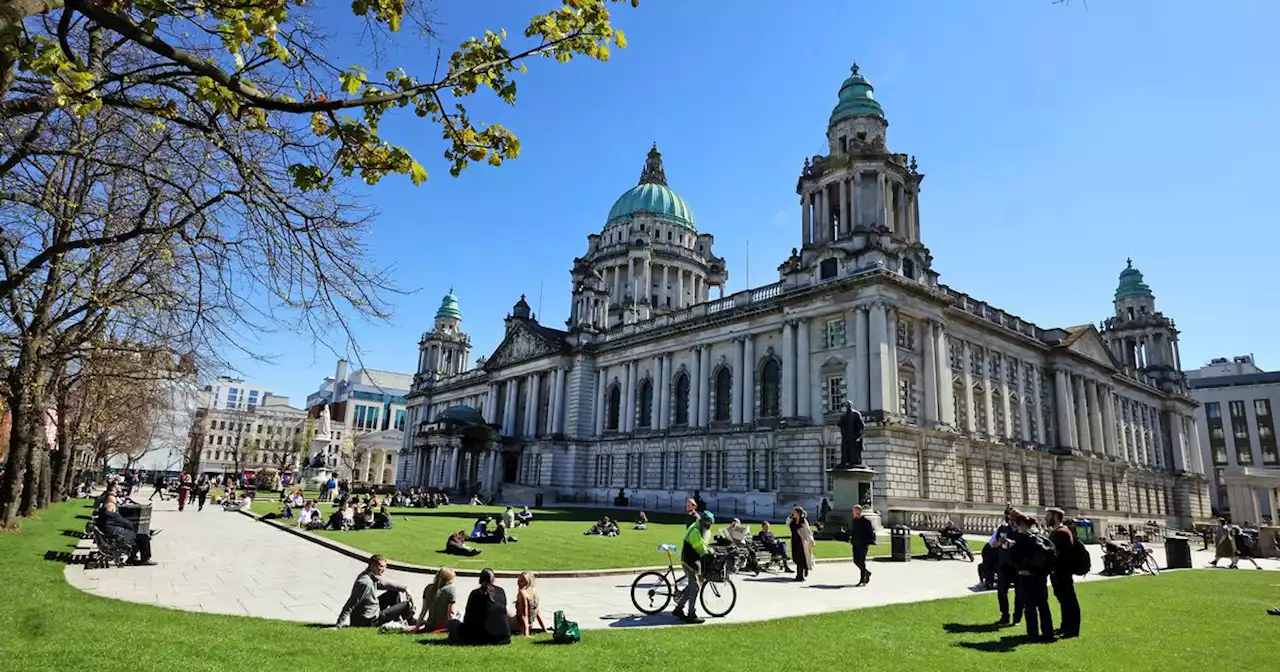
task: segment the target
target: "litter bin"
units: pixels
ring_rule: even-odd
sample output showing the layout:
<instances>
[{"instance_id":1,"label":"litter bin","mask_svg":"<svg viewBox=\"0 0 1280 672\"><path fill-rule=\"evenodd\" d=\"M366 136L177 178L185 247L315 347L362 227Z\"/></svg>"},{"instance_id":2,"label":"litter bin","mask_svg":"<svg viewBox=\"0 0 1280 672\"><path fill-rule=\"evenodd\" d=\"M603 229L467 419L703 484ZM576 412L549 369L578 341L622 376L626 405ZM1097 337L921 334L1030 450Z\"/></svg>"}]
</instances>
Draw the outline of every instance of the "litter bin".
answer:
<instances>
[{"instance_id":1,"label":"litter bin","mask_svg":"<svg viewBox=\"0 0 1280 672\"><path fill-rule=\"evenodd\" d=\"M1192 568L1190 541L1188 537L1179 535L1165 537L1166 569L1188 569Z\"/></svg>"},{"instance_id":2,"label":"litter bin","mask_svg":"<svg viewBox=\"0 0 1280 672\"><path fill-rule=\"evenodd\" d=\"M122 517L134 523L137 532L144 535L150 531L150 524L152 508L150 503L144 504L123 504L118 507L118 511Z\"/></svg>"},{"instance_id":3,"label":"litter bin","mask_svg":"<svg viewBox=\"0 0 1280 672\"><path fill-rule=\"evenodd\" d=\"M910 528L903 525L896 525L891 528L891 559L894 561L910 561L911 557L910 542Z\"/></svg>"},{"instance_id":4,"label":"litter bin","mask_svg":"<svg viewBox=\"0 0 1280 672\"><path fill-rule=\"evenodd\" d=\"M534 508L539 509L543 508L543 504L544 498L543 493L535 493Z\"/></svg>"}]
</instances>

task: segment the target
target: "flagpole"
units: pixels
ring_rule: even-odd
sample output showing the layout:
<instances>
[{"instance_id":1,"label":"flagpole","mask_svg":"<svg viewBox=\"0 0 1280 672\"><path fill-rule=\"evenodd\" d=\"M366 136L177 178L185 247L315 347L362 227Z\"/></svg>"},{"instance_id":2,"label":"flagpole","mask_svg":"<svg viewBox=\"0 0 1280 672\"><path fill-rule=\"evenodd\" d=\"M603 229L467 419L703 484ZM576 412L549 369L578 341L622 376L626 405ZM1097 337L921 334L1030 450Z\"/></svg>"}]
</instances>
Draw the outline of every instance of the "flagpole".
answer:
<instances>
[{"instance_id":1,"label":"flagpole","mask_svg":"<svg viewBox=\"0 0 1280 672\"><path fill-rule=\"evenodd\" d=\"M749 289L751 288L750 279L750 263L749 256L750 252L749 239L746 242L746 272L745 274L746 288Z\"/></svg>"}]
</instances>

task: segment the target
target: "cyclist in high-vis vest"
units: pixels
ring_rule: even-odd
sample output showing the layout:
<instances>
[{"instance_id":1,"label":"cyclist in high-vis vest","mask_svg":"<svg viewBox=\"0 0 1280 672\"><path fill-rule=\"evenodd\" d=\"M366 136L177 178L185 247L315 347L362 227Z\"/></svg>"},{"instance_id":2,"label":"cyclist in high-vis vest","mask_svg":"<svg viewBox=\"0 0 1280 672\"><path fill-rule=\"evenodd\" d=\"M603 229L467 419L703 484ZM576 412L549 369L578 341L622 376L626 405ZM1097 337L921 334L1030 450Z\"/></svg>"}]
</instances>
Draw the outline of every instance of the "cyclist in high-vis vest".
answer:
<instances>
[{"instance_id":1,"label":"cyclist in high-vis vest","mask_svg":"<svg viewBox=\"0 0 1280 672\"><path fill-rule=\"evenodd\" d=\"M681 553L681 560L687 583L684 592L676 599L675 615L687 623L704 623L696 614L697 597L700 589L700 571L704 557L710 554L710 534L714 521L714 515L707 510L698 514L697 521L687 528L683 541Z\"/></svg>"}]
</instances>

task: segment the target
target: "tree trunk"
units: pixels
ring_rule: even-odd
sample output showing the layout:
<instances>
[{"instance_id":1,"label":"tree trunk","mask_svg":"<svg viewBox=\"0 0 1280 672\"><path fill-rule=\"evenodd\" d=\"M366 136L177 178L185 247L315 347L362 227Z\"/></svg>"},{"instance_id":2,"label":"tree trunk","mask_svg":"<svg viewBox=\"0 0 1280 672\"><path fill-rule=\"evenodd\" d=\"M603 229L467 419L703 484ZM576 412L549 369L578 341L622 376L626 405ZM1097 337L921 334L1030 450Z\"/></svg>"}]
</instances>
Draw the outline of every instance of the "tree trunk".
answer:
<instances>
[{"instance_id":1,"label":"tree trunk","mask_svg":"<svg viewBox=\"0 0 1280 672\"><path fill-rule=\"evenodd\" d=\"M52 472L51 455L48 451L44 451L44 456L41 461L41 467L38 473L37 485L36 506L41 509L48 508L51 498Z\"/></svg>"},{"instance_id":2,"label":"tree trunk","mask_svg":"<svg viewBox=\"0 0 1280 672\"><path fill-rule=\"evenodd\" d=\"M10 528L15 525L20 511L30 458L32 441L30 416L33 412L35 361L36 347L29 341L23 345L18 364L9 378L10 394L11 431L9 453L6 468L0 486L0 528Z\"/></svg>"}]
</instances>

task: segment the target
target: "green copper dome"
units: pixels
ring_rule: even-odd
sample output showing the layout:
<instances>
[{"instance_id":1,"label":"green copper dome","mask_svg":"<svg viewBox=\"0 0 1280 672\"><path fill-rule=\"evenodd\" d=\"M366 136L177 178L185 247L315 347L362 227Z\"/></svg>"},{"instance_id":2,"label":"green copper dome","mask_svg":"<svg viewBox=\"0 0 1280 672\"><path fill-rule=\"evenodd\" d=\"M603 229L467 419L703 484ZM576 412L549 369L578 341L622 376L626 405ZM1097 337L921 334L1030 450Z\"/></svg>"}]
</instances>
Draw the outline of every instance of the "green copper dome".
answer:
<instances>
[{"instance_id":1,"label":"green copper dome","mask_svg":"<svg viewBox=\"0 0 1280 672\"><path fill-rule=\"evenodd\" d=\"M638 185L623 193L612 206L608 215L607 224L641 213L650 215L685 227L692 230L696 230L694 215L686 202L667 185L660 154L655 144L650 150Z\"/></svg>"},{"instance_id":2,"label":"green copper dome","mask_svg":"<svg viewBox=\"0 0 1280 672\"><path fill-rule=\"evenodd\" d=\"M460 321L462 317L459 309L457 297L454 293L452 286L447 294L443 297L441 305L436 314L436 318L452 318Z\"/></svg>"},{"instance_id":3,"label":"green copper dome","mask_svg":"<svg viewBox=\"0 0 1280 672\"><path fill-rule=\"evenodd\" d=\"M842 120L858 116L874 116L884 119L883 109L875 99L872 85L863 77L859 73L858 64L852 65L850 77L844 81L839 92L839 101L832 113L829 123L833 124Z\"/></svg>"},{"instance_id":4,"label":"green copper dome","mask_svg":"<svg viewBox=\"0 0 1280 672\"><path fill-rule=\"evenodd\" d=\"M1115 299L1121 299L1131 297L1143 297L1154 298L1151 288L1144 282L1142 273L1137 269L1133 268L1131 259L1128 259L1126 268L1119 274L1119 284L1115 293Z\"/></svg>"}]
</instances>

